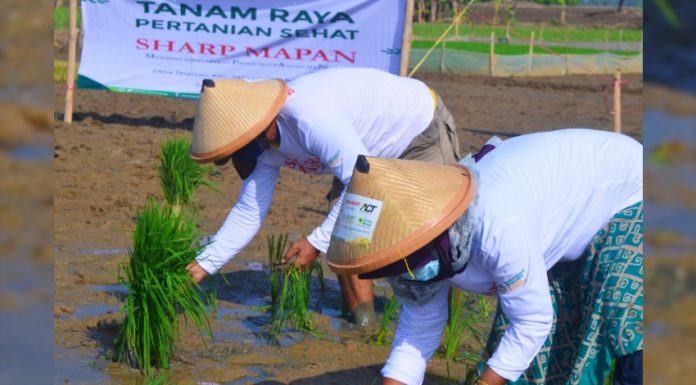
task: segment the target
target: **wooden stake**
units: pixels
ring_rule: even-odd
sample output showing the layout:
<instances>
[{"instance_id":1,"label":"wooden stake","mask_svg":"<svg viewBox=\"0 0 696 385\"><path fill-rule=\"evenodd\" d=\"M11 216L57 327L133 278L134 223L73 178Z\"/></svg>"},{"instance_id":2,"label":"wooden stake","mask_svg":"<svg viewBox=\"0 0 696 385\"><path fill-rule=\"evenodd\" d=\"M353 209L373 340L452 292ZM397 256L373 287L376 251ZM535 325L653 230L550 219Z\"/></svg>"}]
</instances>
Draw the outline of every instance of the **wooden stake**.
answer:
<instances>
[{"instance_id":1,"label":"wooden stake","mask_svg":"<svg viewBox=\"0 0 696 385\"><path fill-rule=\"evenodd\" d=\"M614 132L621 133L621 78L621 69L617 67L615 75L613 87L614 95Z\"/></svg>"},{"instance_id":2,"label":"wooden stake","mask_svg":"<svg viewBox=\"0 0 696 385\"><path fill-rule=\"evenodd\" d=\"M495 76L495 32L496 31L492 30L490 36L490 46L489 67L489 74L491 77Z\"/></svg>"},{"instance_id":3,"label":"wooden stake","mask_svg":"<svg viewBox=\"0 0 696 385\"><path fill-rule=\"evenodd\" d=\"M608 57L609 51L608 53L609 45L609 31L605 29L605 54L604 65L604 69L603 73L606 74L608 73Z\"/></svg>"},{"instance_id":4,"label":"wooden stake","mask_svg":"<svg viewBox=\"0 0 696 385\"><path fill-rule=\"evenodd\" d=\"M619 34L619 38L618 42L617 51L621 51L622 41L623 35L623 31L624 30L620 29Z\"/></svg>"},{"instance_id":5,"label":"wooden stake","mask_svg":"<svg viewBox=\"0 0 696 385\"><path fill-rule=\"evenodd\" d=\"M69 36L68 59L67 69L66 88L65 102L64 121L68 123L72 123L73 107L73 98L75 78L76 56L77 29L76 24L77 4L77 0L70 0L69 11Z\"/></svg>"},{"instance_id":6,"label":"wooden stake","mask_svg":"<svg viewBox=\"0 0 696 385\"><path fill-rule=\"evenodd\" d=\"M444 72L445 68L445 64L446 46L446 42L447 38L446 38L444 39L443 39L441 47L440 64L440 72Z\"/></svg>"},{"instance_id":7,"label":"wooden stake","mask_svg":"<svg viewBox=\"0 0 696 385\"><path fill-rule=\"evenodd\" d=\"M564 40L565 52L565 76L569 75L569 63L568 34L568 28L566 27L564 31Z\"/></svg>"},{"instance_id":8,"label":"wooden stake","mask_svg":"<svg viewBox=\"0 0 696 385\"><path fill-rule=\"evenodd\" d=\"M535 32L531 30L531 34L529 46L528 67L527 76L531 76L532 70L533 54L534 46L534 42Z\"/></svg>"},{"instance_id":9,"label":"wooden stake","mask_svg":"<svg viewBox=\"0 0 696 385\"><path fill-rule=\"evenodd\" d=\"M408 72L409 59L410 55L410 51L412 36L412 23L414 7L414 0L406 0L406 12L404 25L404 29L402 37L401 56L400 67L399 72L400 76L407 76Z\"/></svg>"}]
</instances>

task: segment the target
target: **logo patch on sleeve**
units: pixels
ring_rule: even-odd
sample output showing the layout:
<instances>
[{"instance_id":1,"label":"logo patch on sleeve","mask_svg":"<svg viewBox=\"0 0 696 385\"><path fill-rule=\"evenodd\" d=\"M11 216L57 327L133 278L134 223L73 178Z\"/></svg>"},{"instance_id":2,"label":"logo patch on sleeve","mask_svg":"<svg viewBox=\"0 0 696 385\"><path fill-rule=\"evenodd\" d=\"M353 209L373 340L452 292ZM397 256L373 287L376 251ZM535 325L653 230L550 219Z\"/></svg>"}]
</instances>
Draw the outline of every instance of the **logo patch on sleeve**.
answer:
<instances>
[{"instance_id":1,"label":"logo patch on sleeve","mask_svg":"<svg viewBox=\"0 0 696 385\"><path fill-rule=\"evenodd\" d=\"M498 285L498 288L501 293L508 293L517 289L521 287L525 284L527 279L525 270L524 269L518 273L511 278Z\"/></svg>"}]
</instances>

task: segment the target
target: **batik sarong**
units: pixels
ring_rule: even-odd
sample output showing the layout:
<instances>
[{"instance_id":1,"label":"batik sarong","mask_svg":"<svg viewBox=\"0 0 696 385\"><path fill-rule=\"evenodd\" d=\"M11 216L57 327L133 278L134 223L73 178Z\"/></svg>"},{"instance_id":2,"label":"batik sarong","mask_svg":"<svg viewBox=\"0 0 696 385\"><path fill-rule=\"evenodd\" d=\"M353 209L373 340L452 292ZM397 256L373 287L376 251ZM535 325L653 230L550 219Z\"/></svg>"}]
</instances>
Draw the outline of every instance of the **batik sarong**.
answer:
<instances>
[{"instance_id":1,"label":"batik sarong","mask_svg":"<svg viewBox=\"0 0 696 385\"><path fill-rule=\"evenodd\" d=\"M575 261L558 263L548 273L551 296L553 301L554 315L553 325L549 336L527 370L514 385L539 384L566 385L602 385L610 371L613 359L643 349L643 203L639 202L618 212L594 237L581 258ZM499 305L484 353L488 358L493 353L509 324ZM478 369L486 368L483 361Z\"/></svg>"}]
</instances>

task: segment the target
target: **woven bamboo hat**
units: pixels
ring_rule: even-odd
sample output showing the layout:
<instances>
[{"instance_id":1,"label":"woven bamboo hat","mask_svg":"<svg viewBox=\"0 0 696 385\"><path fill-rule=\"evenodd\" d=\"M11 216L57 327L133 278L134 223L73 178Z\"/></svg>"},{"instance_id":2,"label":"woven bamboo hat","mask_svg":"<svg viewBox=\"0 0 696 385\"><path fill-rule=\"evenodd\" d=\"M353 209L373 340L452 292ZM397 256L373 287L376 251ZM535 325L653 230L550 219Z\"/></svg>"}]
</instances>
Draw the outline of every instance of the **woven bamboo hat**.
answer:
<instances>
[{"instance_id":1,"label":"woven bamboo hat","mask_svg":"<svg viewBox=\"0 0 696 385\"><path fill-rule=\"evenodd\" d=\"M287 95L287 84L281 79L251 82L237 79L225 79L215 80L205 79L203 83L194 124L192 142L190 149L190 156L199 163L211 162L225 157L235 152L253 140L271 123L283 106Z\"/></svg>"},{"instance_id":2,"label":"woven bamboo hat","mask_svg":"<svg viewBox=\"0 0 696 385\"><path fill-rule=\"evenodd\" d=\"M465 212L475 195L475 182L467 169L458 164L448 165L435 164L420 161L365 157L361 155L358 159L334 228L327 253L327 265L338 274L358 274L373 271L405 257L419 249L446 230Z\"/></svg>"}]
</instances>

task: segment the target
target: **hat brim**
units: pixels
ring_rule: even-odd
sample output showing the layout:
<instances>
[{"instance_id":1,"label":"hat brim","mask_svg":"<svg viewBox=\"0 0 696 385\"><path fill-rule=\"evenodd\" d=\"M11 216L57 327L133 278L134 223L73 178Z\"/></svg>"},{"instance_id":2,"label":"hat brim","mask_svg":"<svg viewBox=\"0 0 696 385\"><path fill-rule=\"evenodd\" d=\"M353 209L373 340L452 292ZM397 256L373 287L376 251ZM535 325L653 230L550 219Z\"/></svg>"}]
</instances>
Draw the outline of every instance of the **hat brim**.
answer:
<instances>
[{"instance_id":1,"label":"hat brim","mask_svg":"<svg viewBox=\"0 0 696 385\"><path fill-rule=\"evenodd\" d=\"M464 169L468 179L468 183L463 183L461 187L443 209L429 221L419 228L400 240L377 251L345 264L338 263L334 260L327 258L327 264L331 270L340 275L354 275L374 271L406 257L413 253L427 244L450 227L466 210L474 198L476 189L476 183L466 168L457 164L448 166Z\"/></svg>"},{"instance_id":2,"label":"hat brim","mask_svg":"<svg viewBox=\"0 0 696 385\"><path fill-rule=\"evenodd\" d=\"M288 86L285 81L279 80L280 86L277 97L273 101L262 118L258 120L256 124L248 129L241 135L230 142L212 151L204 153L195 153L192 146L189 151L190 157L197 162L203 164L216 161L232 154L252 141L266 129L274 120L284 105L287 95Z\"/></svg>"}]
</instances>

